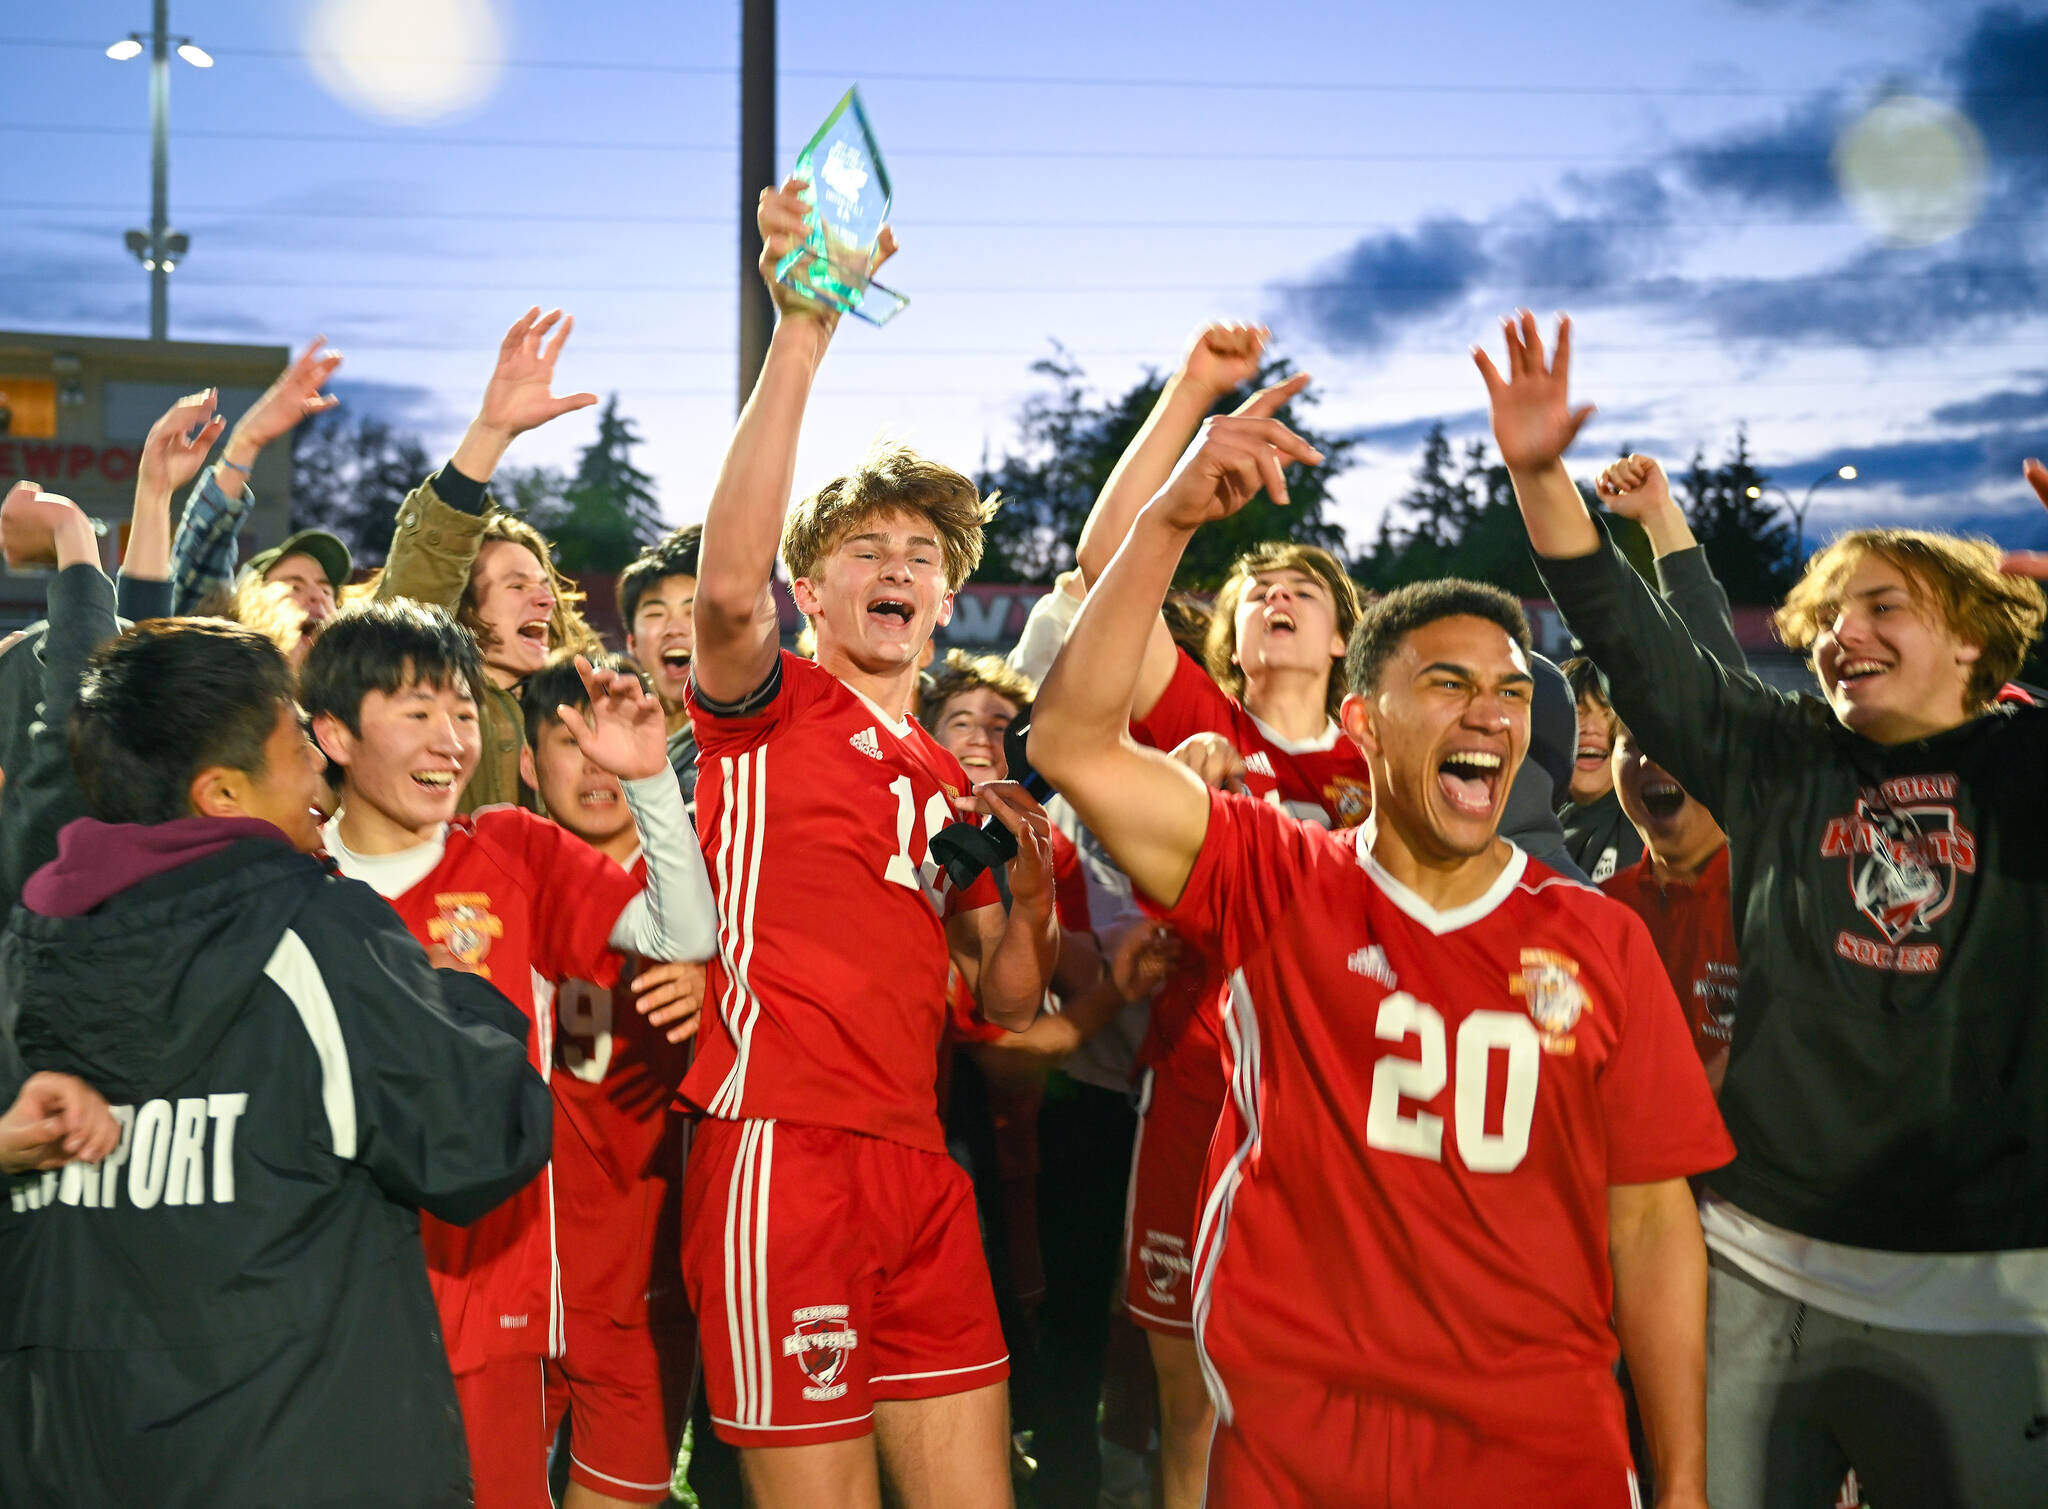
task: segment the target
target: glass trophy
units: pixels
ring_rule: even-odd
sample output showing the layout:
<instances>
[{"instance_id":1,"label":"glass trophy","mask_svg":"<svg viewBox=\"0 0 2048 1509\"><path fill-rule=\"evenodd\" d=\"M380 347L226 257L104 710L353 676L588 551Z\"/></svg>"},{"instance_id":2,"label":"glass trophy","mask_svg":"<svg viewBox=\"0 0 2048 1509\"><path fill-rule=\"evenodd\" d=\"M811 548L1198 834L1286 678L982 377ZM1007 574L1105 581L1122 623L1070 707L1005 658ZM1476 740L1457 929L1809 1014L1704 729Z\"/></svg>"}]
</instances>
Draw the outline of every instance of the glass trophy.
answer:
<instances>
[{"instance_id":1,"label":"glass trophy","mask_svg":"<svg viewBox=\"0 0 2048 1509\"><path fill-rule=\"evenodd\" d=\"M782 258L775 268L776 279L818 301L881 327L908 305L905 297L872 280L871 271L879 236L893 203L890 181L856 86L844 96L798 157L793 174L807 185L802 194L808 207L806 239Z\"/></svg>"}]
</instances>

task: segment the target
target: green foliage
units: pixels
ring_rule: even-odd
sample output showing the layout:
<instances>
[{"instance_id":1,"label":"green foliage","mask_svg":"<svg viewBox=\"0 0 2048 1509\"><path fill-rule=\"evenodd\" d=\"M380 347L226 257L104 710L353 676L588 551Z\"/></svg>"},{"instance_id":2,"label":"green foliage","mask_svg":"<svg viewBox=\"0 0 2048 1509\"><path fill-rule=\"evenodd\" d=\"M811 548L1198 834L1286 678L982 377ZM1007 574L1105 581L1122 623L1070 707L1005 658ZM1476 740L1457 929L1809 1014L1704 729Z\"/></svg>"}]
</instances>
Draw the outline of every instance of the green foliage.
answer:
<instances>
[{"instance_id":1,"label":"green foliage","mask_svg":"<svg viewBox=\"0 0 2048 1509\"><path fill-rule=\"evenodd\" d=\"M1048 584L1074 564L1074 548L1089 510L1160 395L1165 380L1152 371L1122 395L1099 399L1087 385L1081 364L1056 343L1055 355L1034 363L1032 370L1052 386L1027 398L1018 417L1019 448L976 476L982 491L1000 490L1004 505L986 531L984 560L977 581ZM1304 409L1316 400L1305 394L1277 415L1325 455L1322 466L1289 468L1290 507L1281 510L1263 495L1231 519L1199 530L1184 560L1178 585L1194 590L1214 590L1227 574L1232 561L1259 541L1286 537L1342 552L1342 528L1324 518L1331 480L1351 464L1352 440L1318 433L1307 425ZM1221 399L1212 412L1230 413L1256 389L1282 381L1293 369L1283 358L1267 362L1252 386Z\"/></svg>"},{"instance_id":2,"label":"green foliage","mask_svg":"<svg viewBox=\"0 0 2048 1509\"><path fill-rule=\"evenodd\" d=\"M336 412L319 417L293 433L291 529L317 528L332 532L348 545L358 566L380 565L388 553L402 499L428 475L432 464L418 436L396 434L388 423L368 416L349 421Z\"/></svg>"},{"instance_id":3,"label":"green foliage","mask_svg":"<svg viewBox=\"0 0 2048 1509\"><path fill-rule=\"evenodd\" d=\"M630 420L619 414L617 394L611 395L600 412L598 436L582 453L576 473L553 499L545 496L545 486L535 484L533 503L545 509L544 517L528 516L555 544L558 563L567 571L618 571L665 531L651 476L633 465L630 452L642 440Z\"/></svg>"},{"instance_id":4,"label":"green foliage","mask_svg":"<svg viewBox=\"0 0 2048 1509\"><path fill-rule=\"evenodd\" d=\"M1791 526L1777 517L1778 509L1763 493L1770 477L1755 467L1747 447L1746 429L1738 427L1733 447L1719 467L1707 467L1703 449L1696 449L1686 472L1672 479L1695 535L1732 602L1761 604L1779 602L1796 577ZM1748 496L1753 487L1760 496Z\"/></svg>"},{"instance_id":5,"label":"green foliage","mask_svg":"<svg viewBox=\"0 0 2048 1509\"><path fill-rule=\"evenodd\" d=\"M1456 448L1440 422L1430 430L1411 486L1384 516L1370 546L1352 562L1353 575L1376 592L1435 577L1459 577L1491 583L1525 598L1545 595L1534 566L1506 467L1490 459L1486 442L1476 439Z\"/></svg>"}]
</instances>

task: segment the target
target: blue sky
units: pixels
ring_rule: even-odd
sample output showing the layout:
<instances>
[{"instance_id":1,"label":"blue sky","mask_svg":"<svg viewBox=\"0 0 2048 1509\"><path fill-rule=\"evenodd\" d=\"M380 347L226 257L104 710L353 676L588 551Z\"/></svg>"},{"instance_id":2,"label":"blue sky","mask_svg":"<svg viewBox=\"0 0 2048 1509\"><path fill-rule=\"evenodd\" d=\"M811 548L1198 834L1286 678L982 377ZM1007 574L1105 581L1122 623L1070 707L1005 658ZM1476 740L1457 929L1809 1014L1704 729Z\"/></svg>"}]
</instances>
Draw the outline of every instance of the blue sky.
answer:
<instances>
[{"instance_id":1,"label":"blue sky","mask_svg":"<svg viewBox=\"0 0 2048 1509\"><path fill-rule=\"evenodd\" d=\"M1813 532L1873 518L1991 529L2011 541L2048 544L2048 521L2018 478L2017 459L2048 444L2048 3L1979 7L1958 0L1667 0L1663 3L1218 4L1153 0L843 4L783 0L778 159L785 165L847 83L859 79L892 167L903 250L890 280L914 302L888 330L843 329L812 408L798 485L822 482L878 437L906 439L966 468L1007 444L1032 361L1062 342L1107 392L1172 359L1204 319L1257 316L1318 380L1321 425L1363 435L1362 465L1339 484L1340 519L1361 539L1404 484L1429 420L1484 433L1468 347L1514 304L1573 309L1580 328L1579 392L1602 408L1577 457L1589 467L1625 441L1683 461L1697 444L1716 455L1744 422L1759 462L1792 489L1849 460L1864 478L1820 493ZM405 0L415 29L440 8L496 11L505 66L495 72L420 42L480 98L421 125L386 123L334 97L306 57L316 0L174 0L172 23L217 54L210 72L174 65L172 216L195 244L173 281L172 332L185 338L295 342L321 330L347 354L343 398L452 444L506 323L530 303L562 304L578 318L562 381L622 395L672 520L700 517L734 413L737 1ZM147 216L146 68L106 61L99 49L148 20L145 0L77 0L0 19L13 96L0 121L11 170L0 193L0 326L142 334L147 284L119 237ZM1838 131L1894 88L1957 106L1982 133L1991 164L1981 219L1963 235L1920 250L1885 246L1843 204L1825 162ZM584 415L522 440L513 460L562 462L591 434ZM341 7L339 35L371 35L376 18ZM372 51L403 52L409 34L385 27Z\"/></svg>"}]
</instances>

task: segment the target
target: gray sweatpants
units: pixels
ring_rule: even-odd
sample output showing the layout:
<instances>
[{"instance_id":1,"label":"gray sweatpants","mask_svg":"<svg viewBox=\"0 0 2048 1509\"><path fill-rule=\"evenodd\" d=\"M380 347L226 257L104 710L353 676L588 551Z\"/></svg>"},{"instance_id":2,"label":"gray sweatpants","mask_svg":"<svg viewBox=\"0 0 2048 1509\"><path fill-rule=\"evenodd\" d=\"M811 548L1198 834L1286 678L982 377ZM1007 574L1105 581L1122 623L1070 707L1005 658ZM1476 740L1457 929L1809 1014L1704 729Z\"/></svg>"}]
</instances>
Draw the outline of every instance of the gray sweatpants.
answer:
<instances>
[{"instance_id":1,"label":"gray sweatpants","mask_svg":"<svg viewBox=\"0 0 2048 1509\"><path fill-rule=\"evenodd\" d=\"M1827 1509L1852 1464L1868 1501L1879 1509L2044 1509L2048 1504L2048 1337L1912 1332L1864 1324L1827 1313L1766 1286L1722 1257L1711 1254L1708 1300L1708 1496L1715 1509Z\"/></svg>"}]
</instances>

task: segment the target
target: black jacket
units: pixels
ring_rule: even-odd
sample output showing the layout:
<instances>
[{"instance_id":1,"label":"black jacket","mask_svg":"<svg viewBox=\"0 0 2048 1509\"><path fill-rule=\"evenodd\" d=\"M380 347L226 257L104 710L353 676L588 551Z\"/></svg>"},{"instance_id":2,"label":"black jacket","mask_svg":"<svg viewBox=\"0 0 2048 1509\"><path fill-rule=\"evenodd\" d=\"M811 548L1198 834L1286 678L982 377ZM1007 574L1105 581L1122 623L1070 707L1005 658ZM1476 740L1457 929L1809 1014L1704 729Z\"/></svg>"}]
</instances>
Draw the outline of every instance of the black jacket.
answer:
<instances>
[{"instance_id":1,"label":"black jacket","mask_svg":"<svg viewBox=\"0 0 2048 1509\"><path fill-rule=\"evenodd\" d=\"M1732 1054L1720 1104L1740 1156L1706 1183L1750 1213L1802 1235L1853 1246L1901 1251L2002 1250L2048 1246L2048 712L2048 708L2006 704L1932 739L1885 747L1844 729L1817 697L1785 695L1717 663L1611 548L1583 557L1537 563L1561 612L1609 679L1615 709L1661 764L1716 816L1730 837L1731 889L1741 960Z\"/></svg>"},{"instance_id":2,"label":"black jacket","mask_svg":"<svg viewBox=\"0 0 2048 1509\"><path fill-rule=\"evenodd\" d=\"M471 1500L464 1438L426 1274L415 1206L455 1222L473 1220L529 1180L549 1156L550 1094L527 1062L520 1012L480 979L435 971L382 898L290 849L268 824L216 824L246 834L153 862L144 851L215 820L190 819L156 829L80 822L67 829L59 862L38 876L0 938L0 1029L29 1068L71 1071L100 1089L125 1125L121 1148L106 1164L13 1180L0 1204L0 1503L9 1506L458 1506ZM72 865L71 915L47 915L45 876ZM121 888L88 907L94 866Z\"/></svg>"}]
</instances>

